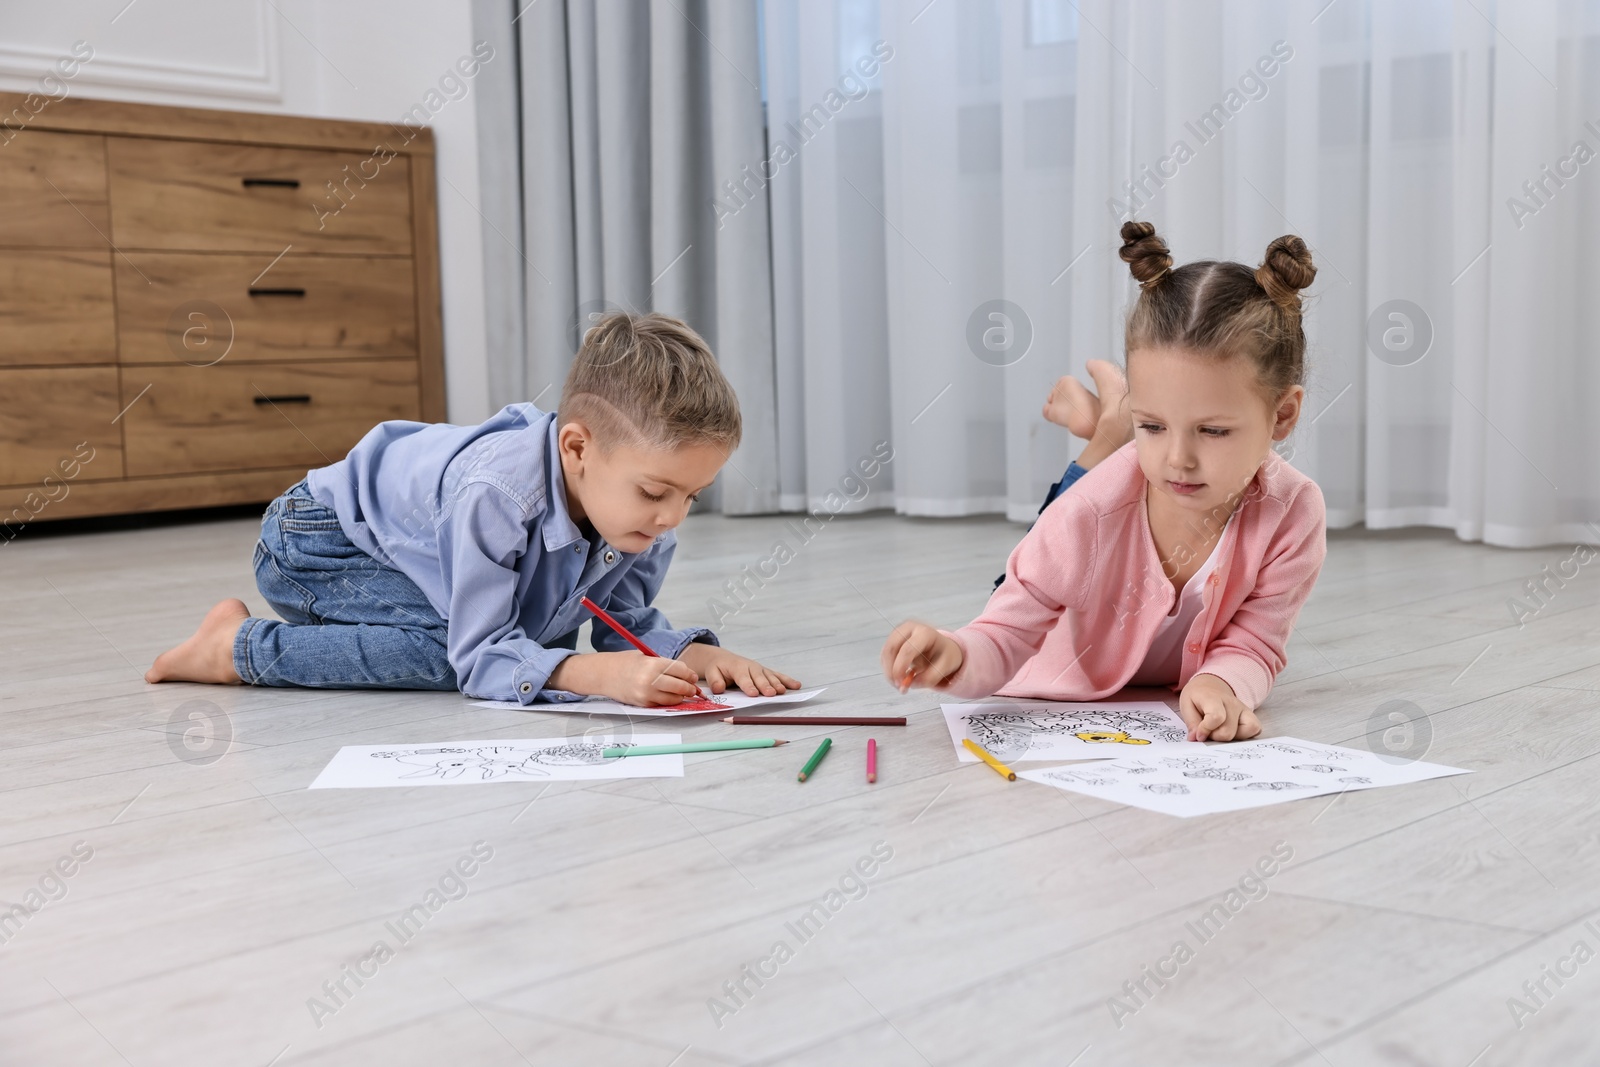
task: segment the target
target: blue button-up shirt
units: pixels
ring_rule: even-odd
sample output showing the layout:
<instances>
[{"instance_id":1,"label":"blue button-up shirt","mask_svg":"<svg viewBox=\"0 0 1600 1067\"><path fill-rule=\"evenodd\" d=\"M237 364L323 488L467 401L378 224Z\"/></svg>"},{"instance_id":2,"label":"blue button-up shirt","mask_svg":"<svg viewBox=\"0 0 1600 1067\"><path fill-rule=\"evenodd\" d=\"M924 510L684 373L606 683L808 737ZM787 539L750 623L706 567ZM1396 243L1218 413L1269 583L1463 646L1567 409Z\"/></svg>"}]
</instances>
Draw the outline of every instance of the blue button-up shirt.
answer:
<instances>
[{"instance_id":1,"label":"blue button-up shirt","mask_svg":"<svg viewBox=\"0 0 1600 1067\"><path fill-rule=\"evenodd\" d=\"M575 650L578 627L592 617L579 601L587 595L660 655L676 658L691 641L718 642L706 628L674 630L663 613L652 607L676 547L675 533L667 531L642 552L632 554L587 539L570 517L556 439L557 418L526 403L508 406L478 427L389 420L372 429L341 462L309 472L306 485L314 497L336 512L346 536L362 551L413 579L448 626L448 655L463 694L529 703L578 699L578 695L546 687L551 672ZM591 644L599 651L626 651L632 647L601 623L591 630Z\"/></svg>"}]
</instances>

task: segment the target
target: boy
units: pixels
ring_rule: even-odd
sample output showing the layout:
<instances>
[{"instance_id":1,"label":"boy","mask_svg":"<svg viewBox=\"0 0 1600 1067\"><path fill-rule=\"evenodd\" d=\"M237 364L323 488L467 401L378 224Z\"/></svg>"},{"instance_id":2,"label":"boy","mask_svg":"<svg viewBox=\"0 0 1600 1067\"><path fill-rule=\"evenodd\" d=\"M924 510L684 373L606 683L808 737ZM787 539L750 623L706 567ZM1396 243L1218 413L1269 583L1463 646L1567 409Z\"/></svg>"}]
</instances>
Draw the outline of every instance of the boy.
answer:
<instances>
[{"instance_id":1,"label":"boy","mask_svg":"<svg viewBox=\"0 0 1600 1067\"><path fill-rule=\"evenodd\" d=\"M469 696L530 704L599 695L637 706L671 705L692 696L699 676L718 694L734 684L750 695L779 695L799 682L722 648L707 628L677 630L652 606L676 546L674 530L740 441L738 401L704 341L682 321L662 315L615 313L589 329L564 386L558 413L543 413L529 404L511 405L478 427L387 421L368 433L342 461L314 471L268 506L254 560L259 589L286 622L250 616L242 600L228 599L212 608L193 637L158 657L145 680L342 688L457 689ZM596 653L576 654L577 629L591 615L579 602L587 595L663 658L646 657L601 623L591 629Z\"/></svg>"}]
</instances>

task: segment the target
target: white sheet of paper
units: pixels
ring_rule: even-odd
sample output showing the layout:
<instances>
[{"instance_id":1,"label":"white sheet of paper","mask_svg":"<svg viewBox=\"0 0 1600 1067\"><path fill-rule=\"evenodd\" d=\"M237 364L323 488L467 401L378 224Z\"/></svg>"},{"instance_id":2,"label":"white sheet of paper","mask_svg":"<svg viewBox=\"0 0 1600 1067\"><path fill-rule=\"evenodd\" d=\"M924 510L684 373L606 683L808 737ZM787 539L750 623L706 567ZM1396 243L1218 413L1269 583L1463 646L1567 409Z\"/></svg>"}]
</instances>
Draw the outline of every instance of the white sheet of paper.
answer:
<instances>
[{"instance_id":1,"label":"white sheet of paper","mask_svg":"<svg viewBox=\"0 0 1600 1067\"><path fill-rule=\"evenodd\" d=\"M1054 760L1108 759L1159 752L1192 752L1205 750L1205 743L1187 741L1187 728L1179 714L1160 702L1071 703L1041 702L1021 704L993 703L941 704L956 753L961 762L979 761L961 742L968 737L1003 762Z\"/></svg>"},{"instance_id":2,"label":"white sheet of paper","mask_svg":"<svg viewBox=\"0 0 1600 1067\"><path fill-rule=\"evenodd\" d=\"M1018 777L1053 787L1181 817L1245 809L1352 790L1376 788L1471 772L1419 761L1394 762L1369 752L1284 737L1207 745L1204 754L1139 756L1090 765L1018 771Z\"/></svg>"},{"instance_id":3,"label":"white sheet of paper","mask_svg":"<svg viewBox=\"0 0 1600 1067\"><path fill-rule=\"evenodd\" d=\"M683 776L682 754L603 758L600 751L608 745L651 745L679 743L681 735L662 733L616 737L605 735L576 738L504 739L434 743L342 747L308 788L354 788L484 784L490 782L531 782Z\"/></svg>"},{"instance_id":4,"label":"white sheet of paper","mask_svg":"<svg viewBox=\"0 0 1600 1067\"><path fill-rule=\"evenodd\" d=\"M706 693L711 701L723 707L719 708L682 710L672 708L646 708L623 704L606 698L590 697L580 701L558 702L524 705L508 701L474 701L471 706L493 709L639 717L669 717L687 715L705 715L728 710L737 712L765 704L793 703L807 701L824 692L826 687L820 687L815 689L790 691L782 695L750 697L739 691L732 691L716 694Z\"/></svg>"}]
</instances>

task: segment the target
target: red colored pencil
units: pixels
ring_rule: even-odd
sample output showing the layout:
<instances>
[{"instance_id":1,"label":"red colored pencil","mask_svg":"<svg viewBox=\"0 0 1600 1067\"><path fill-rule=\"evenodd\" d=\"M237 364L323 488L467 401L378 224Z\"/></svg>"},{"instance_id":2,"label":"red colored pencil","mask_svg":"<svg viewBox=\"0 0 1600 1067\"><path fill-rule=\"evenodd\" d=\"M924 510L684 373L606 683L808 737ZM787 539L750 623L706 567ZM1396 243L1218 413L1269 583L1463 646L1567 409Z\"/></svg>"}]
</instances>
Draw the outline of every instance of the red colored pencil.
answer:
<instances>
[{"instance_id":1,"label":"red colored pencil","mask_svg":"<svg viewBox=\"0 0 1600 1067\"><path fill-rule=\"evenodd\" d=\"M725 723L740 725L762 725L766 724L789 725L825 725L906 726L906 717L817 716L810 715L802 716L762 715L740 715L736 714L722 719Z\"/></svg>"},{"instance_id":2,"label":"red colored pencil","mask_svg":"<svg viewBox=\"0 0 1600 1067\"><path fill-rule=\"evenodd\" d=\"M868 783L875 783L877 775L877 747L875 739L869 739L867 743L866 768Z\"/></svg>"},{"instance_id":3,"label":"red colored pencil","mask_svg":"<svg viewBox=\"0 0 1600 1067\"><path fill-rule=\"evenodd\" d=\"M646 656L660 658L656 652L632 634L607 612L587 597L582 597L580 603L599 619ZM702 699L707 699L701 689L696 685L695 696Z\"/></svg>"}]
</instances>

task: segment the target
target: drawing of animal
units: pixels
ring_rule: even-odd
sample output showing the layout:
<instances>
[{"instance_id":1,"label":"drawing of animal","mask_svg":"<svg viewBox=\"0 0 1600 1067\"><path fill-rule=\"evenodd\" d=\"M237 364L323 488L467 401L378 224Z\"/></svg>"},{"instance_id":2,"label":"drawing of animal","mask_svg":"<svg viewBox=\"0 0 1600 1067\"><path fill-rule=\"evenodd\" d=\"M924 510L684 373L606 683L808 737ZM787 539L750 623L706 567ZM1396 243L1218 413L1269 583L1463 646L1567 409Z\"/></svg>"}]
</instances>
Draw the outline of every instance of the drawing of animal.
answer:
<instances>
[{"instance_id":1,"label":"drawing of animal","mask_svg":"<svg viewBox=\"0 0 1600 1067\"><path fill-rule=\"evenodd\" d=\"M1118 784L1117 780L1096 772L1070 770L1066 771L1051 772L1047 776L1056 780L1096 786L1109 786Z\"/></svg>"},{"instance_id":2,"label":"drawing of animal","mask_svg":"<svg viewBox=\"0 0 1600 1067\"><path fill-rule=\"evenodd\" d=\"M1175 727L1159 713L1139 710L1092 709L1068 712L1026 708L1017 712L989 712L961 717L969 737L992 752L1004 748L1014 753L1032 747L1035 737L1070 735L1090 743L1115 743L1143 745L1155 742L1182 742L1187 732L1180 726Z\"/></svg>"},{"instance_id":3,"label":"drawing of animal","mask_svg":"<svg viewBox=\"0 0 1600 1067\"><path fill-rule=\"evenodd\" d=\"M1283 781L1255 781L1232 787L1237 790L1268 791L1283 791L1301 789L1310 789L1315 787L1299 783Z\"/></svg>"},{"instance_id":4,"label":"drawing of animal","mask_svg":"<svg viewBox=\"0 0 1600 1067\"><path fill-rule=\"evenodd\" d=\"M1162 757L1161 763L1170 768L1180 770L1197 770L1211 768L1216 768L1220 765L1209 756L1201 756L1197 757Z\"/></svg>"},{"instance_id":5,"label":"drawing of animal","mask_svg":"<svg viewBox=\"0 0 1600 1067\"><path fill-rule=\"evenodd\" d=\"M1247 778L1247 774L1218 767L1205 767L1197 769L1184 771L1184 777L1201 778L1222 781L1241 781Z\"/></svg>"},{"instance_id":6,"label":"drawing of animal","mask_svg":"<svg viewBox=\"0 0 1600 1067\"><path fill-rule=\"evenodd\" d=\"M396 763L418 768L399 776L403 779L439 778L447 780L469 777L486 780L510 777L548 778L550 772L544 767L597 765L604 762L602 745L595 743L569 743L531 750L513 745L460 748L447 747L371 753L374 757L393 759ZM613 747L621 747L629 743L622 742Z\"/></svg>"},{"instance_id":7,"label":"drawing of animal","mask_svg":"<svg viewBox=\"0 0 1600 1067\"><path fill-rule=\"evenodd\" d=\"M1345 769L1325 764L1301 764L1299 765L1291 765L1293 769L1310 772L1328 774L1339 772Z\"/></svg>"},{"instance_id":8,"label":"drawing of animal","mask_svg":"<svg viewBox=\"0 0 1600 1067\"><path fill-rule=\"evenodd\" d=\"M1154 794L1169 795L1186 795L1190 793L1189 787L1181 783L1168 783L1157 782L1153 783L1141 783L1140 788Z\"/></svg>"},{"instance_id":9,"label":"drawing of animal","mask_svg":"<svg viewBox=\"0 0 1600 1067\"><path fill-rule=\"evenodd\" d=\"M1364 785L1371 784L1371 779L1363 776L1348 776L1338 779L1343 783Z\"/></svg>"},{"instance_id":10,"label":"drawing of animal","mask_svg":"<svg viewBox=\"0 0 1600 1067\"><path fill-rule=\"evenodd\" d=\"M1148 739L1131 737L1126 731L1108 731L1100 730L1077 732L1074 736L1088 743L1118 743L1138 745L1147 745L1151 743Z\"/></svg>"},{"instance_id":11,"label":"drawing of animal","mask_svg":"<svg viewBox=\"0 0 1600 1067\"><path fill-rule=\"evenodd\" d=\"M396 763L419 768L399 777L406 779L430 778L453 779L471 775L481 780L489 780L515 774L530 774L534 776L546 776L547 772L537 769L525 769L523 760L514 760L481 753L496 751L489 749L433 758L404 756L397 759Z\"/></svg>"},{"instance_id":12,"label":"drawing of animal","mask_svg":"<svg viewBox=\"0 0 1600 1067\"><path fill-rule=\"evenodd\" d=\"M538 749L528 755L528 761L547 765L570 766L599 764L604 762L603 751L605 747L629 747L630 743L620 742L614 745L607 746L596 743L571 743Z\"/></svg>"}]
</instances>

